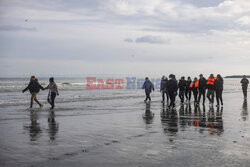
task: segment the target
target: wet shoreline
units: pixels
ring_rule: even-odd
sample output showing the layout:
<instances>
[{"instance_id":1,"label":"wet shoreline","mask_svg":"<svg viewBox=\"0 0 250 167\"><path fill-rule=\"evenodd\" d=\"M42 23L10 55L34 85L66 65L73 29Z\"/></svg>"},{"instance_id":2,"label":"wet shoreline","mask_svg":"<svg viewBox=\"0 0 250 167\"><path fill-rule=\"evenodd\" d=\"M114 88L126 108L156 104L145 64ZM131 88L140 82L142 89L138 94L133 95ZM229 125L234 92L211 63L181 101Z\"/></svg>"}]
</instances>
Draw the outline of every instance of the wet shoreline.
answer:
<instances>
[{"instance_id":1,"label":"wet shoreline","mask_svg":"<svg viewBox=\"0 0 250 167\"><path fill-rule=\"evenodd\" d=\"M0 108L1 119L0 120L1 137L0 142L0 165L3 166L167 166L247 166L250 162L250 126L247 103L241 98L242 94L240 91L223 93L223 96L225 104L223 108L210 108L206 102L206 106L194 107L193 102L180 106L178 97L177 100L177 106L175 111L169 111L166 104L162 106L160 96L156 91L152 96L152 103L143 103L143 92L132 98L127 98L131 92L120 92L116 98L103 98L93 101L68 101L64 103L57 103L55 110L49 110L49 106L45 105L42 109L37 108L30 110L24 105L8 106Z\"/></svg>"}]
</instances>

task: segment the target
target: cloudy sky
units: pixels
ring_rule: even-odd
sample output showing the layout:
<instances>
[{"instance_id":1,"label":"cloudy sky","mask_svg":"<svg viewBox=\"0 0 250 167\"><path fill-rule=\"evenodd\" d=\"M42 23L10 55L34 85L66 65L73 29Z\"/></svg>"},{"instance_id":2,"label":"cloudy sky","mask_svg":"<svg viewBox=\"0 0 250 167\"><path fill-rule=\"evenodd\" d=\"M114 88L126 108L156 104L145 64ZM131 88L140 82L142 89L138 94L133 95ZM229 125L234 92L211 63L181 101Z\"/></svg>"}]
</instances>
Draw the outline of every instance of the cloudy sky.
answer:
<instances>
[{"instance_id":1,"label":"cloudy sky","mask_svg":"<svg viewBox=\"0 0 250 167\"><path fill-rule=\"evenodd\" d=\"M70 76L94 74L154 75L159 75L173 73L177 75L193 75L215 73L219 73L223 75L238 74L250 74L250 0L244 0L69 0L0 0L0 76L28 76L32 74L39 76L62 75Z\"/></svg>"}]
</instances>

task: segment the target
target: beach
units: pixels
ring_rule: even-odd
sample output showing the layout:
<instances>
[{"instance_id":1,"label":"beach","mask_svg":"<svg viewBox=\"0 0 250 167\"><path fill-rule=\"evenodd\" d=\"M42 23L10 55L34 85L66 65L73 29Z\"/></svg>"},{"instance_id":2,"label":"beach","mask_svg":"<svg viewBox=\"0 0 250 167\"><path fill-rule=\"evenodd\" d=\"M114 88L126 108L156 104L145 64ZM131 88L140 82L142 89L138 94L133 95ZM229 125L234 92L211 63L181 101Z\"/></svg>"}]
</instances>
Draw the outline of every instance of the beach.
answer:
<instances>
[{"instance_id":1,"label":"beach","mask_svg":"<svg viewBox=\"0 0 250 167\"><path fill-rule=\"evenodd\" d=\"M152 100L149 104L144 102L145 97L143 89L109 89L105 90L99 89L87 90L85 78L55 78L60 94L56 99L56 109L50 110L50 105L46 102L48 91L41 91L37 98L45 105L41 109L34 102L34 109L29 109L30 94L21 92L28 82L27 78L1 79L0 80L0 129L1 134L0 141L0 166L105 166L109 167L116 166L187 166L249 166L250 160L250 125L247 100L244 101L239 79L224 79L223 107L209 107L207 98L205 106L195 107L193 101L180 106L179 96L176 97L176 111L167 111L167 105L161 104L161 95L158 89L152 93ZM48 78L39 78L39 82L45 87L48 83Z\"/></svg>"}]
</instances>

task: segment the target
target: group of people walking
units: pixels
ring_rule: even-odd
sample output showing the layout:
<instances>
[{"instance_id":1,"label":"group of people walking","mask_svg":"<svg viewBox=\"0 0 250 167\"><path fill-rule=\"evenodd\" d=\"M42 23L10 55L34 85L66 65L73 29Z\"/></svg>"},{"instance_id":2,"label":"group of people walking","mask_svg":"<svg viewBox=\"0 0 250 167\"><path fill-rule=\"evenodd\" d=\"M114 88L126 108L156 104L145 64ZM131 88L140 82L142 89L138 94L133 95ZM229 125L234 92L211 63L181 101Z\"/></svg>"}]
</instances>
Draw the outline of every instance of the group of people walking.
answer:
<instances>
[{"instance_id":1,"label":"group of people walking","mask_svg":"<svg viewBox=\"0 0 250 167\"><path fill-rule=\"evenodd\" d=\"M57 95L59 95L56 83L55 84L54 79L52 76L49 80L49 83L47 87L42 87L38 81L38 79L34 77L36 76L31 76L30 81L27 87L22 91L23 93L28 90L30 90L29 91L31 95L30 108L34 107L33 106L33 101L35 101L42 109L43 105L37 100L37 95L42 88L42 90L49 89L48 97L47 100L50 105L51 105L51 109L53 109L55 105L54 102Z\"/></svg>"},{"instance_id":2,"label":"group of people walking","mask_svg":"<svg viewBox=\"0 0 250 167\"><path fill-rule=\"evenodd\" d=\"M211 73L207 80L202 74L199 75L199 79L195 76L192 82L191 77L188 77L186 81L184 76L178 81L180 82L177 81L175 75L171 74L170 73L169 78L163 76L161 80L160 89L162 96L162 103L165 103L165 96L170 109L175 107L175 101L179 89L179 97L182 104L183 104L186 98L186 102L190 102L192 94L193 94L194 100L195 105L199 105L201 101L201 97L203 106L205 104L206 96L209 101L209 104L212 106L214 103L214 99L216 95L216 97L217 107L222 106L223 108L223 99L222 97L224 81L220 74L218 74L216 78L213 74L212 75ZM153 89L154 91L154 86L147 76L146 78L142 88L145 89L146 96L145 103L147 100L151 101L150 94ZM243 78L241 81L243 91L244 95L244 98L247 98L247 89L249 82L246 77L247 76L243 76ZM170 104L169 105L169 100L170 100Z\"/></svg>"},{"instance_id":3,"label":"group of people walking","mask_svg":"<svg viewBox=\"0 0 250 167\"><path fill-rule=\"evenodd\" d=\"M223 100L222 96L224 81L219 73L216 78L212 73L207 79L201 74L199 75L199 79L195 76L192 82L191 77L188 77L186 81L184 75L178 82L174 74L170 74L168 78L164 76L162 77L160 85L160 91L162 95L162 103L165 103L165 98L166 96L168 107L173 109L175 106L175 101L179 89L179 97L182 104L186 101L186 102L190 102L192 94L193 92L194 101L195 105L199 105L202 97L202 104L205 105L206 96L211 106L214 104L214 99L216 94L217 106L223 106ZM51 106L52 110L55 106L55 99L57 95L59 95L56 83L55 84L53 76L49 79L49 83L47 87L42 87L35 76L31 76L30 81L28 85L22 92L29 90L31 95L30 108L34 107L33 106L33 101L35 101L40 107L44 106L37 100L37 95L41 89L44 90L49 89L47 101ZM150 93L154 90L154 84L150 81L148 77L146 77L142 89L145 89L146 99L143 101L147 102L148 100L151 101ZM244 75L241 81L244 99L247 99L247 90L249 82L246 76ZM169 102L170 99L170 104Z\"/></svg>"}]
</instances>

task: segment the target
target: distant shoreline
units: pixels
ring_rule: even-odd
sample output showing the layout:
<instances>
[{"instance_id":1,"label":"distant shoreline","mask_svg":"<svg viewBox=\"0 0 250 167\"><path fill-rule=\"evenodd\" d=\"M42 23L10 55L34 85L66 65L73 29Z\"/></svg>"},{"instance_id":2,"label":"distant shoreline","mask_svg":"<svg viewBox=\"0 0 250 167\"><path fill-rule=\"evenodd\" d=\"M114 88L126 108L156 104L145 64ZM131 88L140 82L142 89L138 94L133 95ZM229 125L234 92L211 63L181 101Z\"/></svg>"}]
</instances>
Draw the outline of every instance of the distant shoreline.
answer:
<instances>
[{"instance_id":1,"label":"distant shoreline","mask_svg":"<svg viewBox=\"0 0 250 167\"><path fill-rule=\"evenodd\" d=\"M242 78L244 76L242 75L233 75L229 76L224 77L226 78ZM250 78L250 75L246 75L247 78Z\"/></svg>"}]
</instances>

